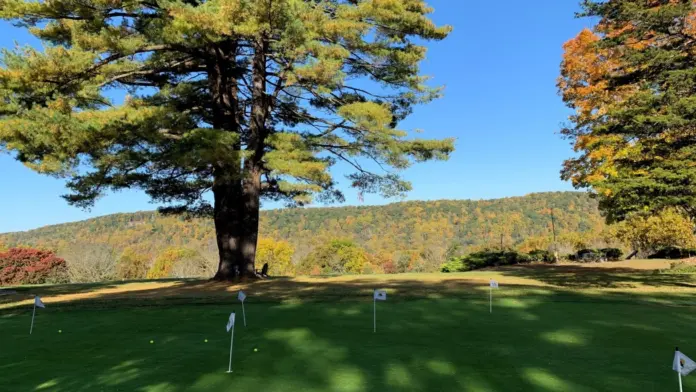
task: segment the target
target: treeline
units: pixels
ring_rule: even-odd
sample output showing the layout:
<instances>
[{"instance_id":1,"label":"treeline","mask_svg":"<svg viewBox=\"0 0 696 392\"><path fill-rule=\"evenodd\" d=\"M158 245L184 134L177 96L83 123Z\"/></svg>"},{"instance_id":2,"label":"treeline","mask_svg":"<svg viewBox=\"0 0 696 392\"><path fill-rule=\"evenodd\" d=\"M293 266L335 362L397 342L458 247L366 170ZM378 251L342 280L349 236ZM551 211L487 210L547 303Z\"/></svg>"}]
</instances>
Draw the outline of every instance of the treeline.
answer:
<instances>
[{"instance_id":1,"label":"treeline","mask_svg":"<svg viewBox=\"0 0 696 392\"><path fill-rule=\"evenodd\" d=\"M212 276L217 268L217 259L194 249L175 247L167 248L155 256L128 248L119 253L107 245L85 243L79 248L71 248L60 255L46 248L39 249L22 246L9 248L0 244L0 286L31 284L58 283L79 283L124 280L175 278L203 278ZM261 239L258 259L260 263L269 263L269 274L277 276L288 276L297 273L292 261L293 249L288 242Z\"/></svg>"},{"instance_id":2,"label":"treeline","mask_svg":"<svg viewBox=\"0 0 696 392\"><path fill-rule=\"evenodd\" d=\"M522 197L477 201L453 201L402 202L383 206L372 206L271 210L262 213L257 269L268 261L272 275L311 274L428 272L437 270L453 256L490 248L545 248L552 241L554 228L562 247L577 248L603 245L601 235L606 229L594 200L584 193L574 192L532 194ZM217 251L212 222L207 219L187 219L175 216L164 216L151 211L128 214L116 214L79 222L50 226L26 232L0 235L0 243L8 247L24 246L55 251L57 255L66 260L73 281L86 281L167 277L212 276L217 266Z\"/></svg>"},{"instance_id":3,"label":"treeline","mask_svg":"<svg viewBox=\"0 0 696 392\"><path fill-rule=\"evenodd\" d=\"M287 241L295 248L294 262L299 262L315 248L334 239L350 239L371 254L398 254L443 253L454 243L466 248L503 245L507 247L514 247L531 238L552 239L551 211L553 210L557 235L573 233L581 235L603 231L605 225L597 210L597 203L584 192L533 193L527 196L481 201L455 200L401 202L382 206L294 209L263 211L261 221L261 237ZM139 212L130 214L115 214L79 222L56 225L25 232L0 234L0 241L8 246L22 245L64 251L82 244L101 244L110 246L119 253L131 248L141 253L156 255L171 247L184 247L206 252L216 252L213 224L209 219L186 219L182 217L160 215L154 212Z\"/></svg>"},{"instance_id":4,"label":"treeline","mask_svg":"<svg viewBox=\"0 0 696 392\"><path fill-rule=\"evenodd\" d=\"M682 259L696 256L696 226L686 211L678 208L667 208L658 212L632 215L622 222L608 226L591 241L584 240L582 235L576 237L573 233L565 234L555 242L540 238L526 240L515 249L498 248L494 249L489 248L482 251L467 254L454 249L450 258L441 268L441 272L460 272L483 268L537 262L554 263L561 260L584 263L591 262L618 261L624 257L626 248L631 250L629 257L669 259ZM589 244L617 247L588 248Z\"/></svg>"},{"instance_id":5,"label":"treeline","mask_svg":"<svg viewBox=\"0 0 696 392\"><path fill-rule=\"evenodd\" d=\"M274 276L302 274L354 274L424 272L471 269L529 261L549 261L549 251L561 259L584 260L588 250L595 250L601 260L604 250L615 249L624 256L636 249L643 258L664 247L695 248L693 222L677 210L666 210L660 214L643 217L637 216L615 225L607 226L597 212L597 206L586 193L560 192L486 201L442 201L397 203L385 206L277 210L263 212L262 233L257 250L257 269L269 263L269 273ZM9 247L27 247L55 252L58 257L66 261L66 279L73 282L162 278L211 277L217 269L218 258L211 221L203 219L186 220L180 217L163 216L152 212L112 215L81 222L52 226L21 233L0 235L0 252Z\"/></svg>"}]
</instances>

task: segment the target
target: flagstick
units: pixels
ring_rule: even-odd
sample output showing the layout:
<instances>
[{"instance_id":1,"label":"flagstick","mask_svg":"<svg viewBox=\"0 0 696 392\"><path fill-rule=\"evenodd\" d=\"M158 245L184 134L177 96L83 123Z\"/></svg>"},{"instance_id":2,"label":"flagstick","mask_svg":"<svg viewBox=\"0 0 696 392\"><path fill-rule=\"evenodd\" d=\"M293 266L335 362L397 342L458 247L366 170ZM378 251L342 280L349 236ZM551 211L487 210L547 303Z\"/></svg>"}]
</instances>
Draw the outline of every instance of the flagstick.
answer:
<instances>
[{"instance_id":1,"label":"flagstick","mask_svg":"<svg viewBox=\"0 0 696 392\"><path fill-rule=\"evenodd\" d=\"M233 325L231 332L231 339L230 354L229 365L227 373L231 373L232 371L231 366L232 362L233 344L234 331L234 327Z\"/></svg>"},{"instance_id":2,"label":"flagstick","mask_svg":"<svg viewBox=\"0 0 696 392\"><path fill-rule=\"evenodd\" d=\"M489 285L489 299L490 313L492 313L492 286Z\"/></svg>"},{"instance_id":3,"label":"flagstick","mask_svg":"<svg viewBox=\"0 0 696 392\"><path fill-rule=\"evenodd\" d=\"M376 333L376 303L375 292L373 292L373 305L374 315L373 319L374 323L374 329L373 333Z\"/></svg>"},{"instance_id":4,"label":"flagstick","mask_svg":"<svg viewBox=\"0 0 696 392\"><path fill-rule=\"evenodd\" d=\"M32 334L34 321L35 314L36 308L36 303L35 301L32 315L32 319L30 329L30 335Z\"/></svg>"},{"instance_id":5,"label":"flagstick","mask_svg":"<svg viewBox=\"0 0 696 392\"><path fill-rule=\"evenodd\" d=\"M682 382L681 371L682 371L681 356L679 353L678 346L675 350L678 356L677 367L678 365L678 370L679 388L680 392L683 392Z\"/></svg>"},{"instance_id":6,"label":"flagstick","mask_svg":"<svg viewBox=\"0 0 696 392\"><path fill-rule=\"evenodd\" d=\"M247 326L246 321L245 310L244 306L244 302L242 300L243 316L244 325L245 327Z\"/></svg>"},{"instance_id":7,"label":"flagstick","mask_svg":"<svg viewBox=\"0 0 696 392\"><path fill-rule=\"evenodd\" d=\"M681 373L682 371L682 367L681 356L678 347L675 347L675 358L677 361L677 371L678 375L679 387L680 392L683 392L682 381Z\"/></svg>"},{"instance_id":8,"label":"flagstick","mask_svg":"<svg viewBox=\"0 0 696 392\"><path fill-rule=\"evenodd\" d=\"M682 381L681 372L678 372L679 386L679 388L680 392L683 392L682 385Z\"/></svg>"}]
</instances>

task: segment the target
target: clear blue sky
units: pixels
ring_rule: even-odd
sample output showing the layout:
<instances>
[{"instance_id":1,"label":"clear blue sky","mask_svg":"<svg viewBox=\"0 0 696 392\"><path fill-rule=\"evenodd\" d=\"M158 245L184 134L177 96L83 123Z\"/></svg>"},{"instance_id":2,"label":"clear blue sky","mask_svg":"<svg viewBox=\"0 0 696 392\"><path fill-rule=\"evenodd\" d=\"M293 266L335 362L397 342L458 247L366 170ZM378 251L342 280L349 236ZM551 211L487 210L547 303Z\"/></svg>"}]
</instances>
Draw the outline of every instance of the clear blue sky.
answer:
<instances>
[{"instance_id":1,"label":"clear blue sky","mask_svg":"<svg viewBox=\"0 0 696 392\"><path fill-rule=\"evenodd\" d=\"M568 142L560 138L558 130L569 114L557 94L555 83L558 73L563 44L591 21L574 19L578 1L543 0L533 4L516 0L482 1L429 0L436 11L433 17L437 23L454 25L454 32L446 41L431 44L423 69L425 74L434 76L434 83L446 86L445 98L418 109L401 127L405 129L424 129L428 137L457 137L457 150L449 161L416 165L403 174L415 185L407 200L458 199L483 199L522 195L533 192L571 190L572 186L558 179L562 161L573 154ZM0 232L25 230L47 225L113 213L155 209L144 193L135 190L108 195L100 200L91 211L84 211L67 205L58 195L66 193L63 181L34 173L6 155L0 154ZM0 21L0 47L13 47L15 42L37 44L26 32ZM346 190L347 204L359 204L355 190ZM364 204L381 204L390 202L368 194ZM343 178L342 168L336 168L336 178ZM276 207L266 203L265 208Z\"/></svg>"}]
</instances>

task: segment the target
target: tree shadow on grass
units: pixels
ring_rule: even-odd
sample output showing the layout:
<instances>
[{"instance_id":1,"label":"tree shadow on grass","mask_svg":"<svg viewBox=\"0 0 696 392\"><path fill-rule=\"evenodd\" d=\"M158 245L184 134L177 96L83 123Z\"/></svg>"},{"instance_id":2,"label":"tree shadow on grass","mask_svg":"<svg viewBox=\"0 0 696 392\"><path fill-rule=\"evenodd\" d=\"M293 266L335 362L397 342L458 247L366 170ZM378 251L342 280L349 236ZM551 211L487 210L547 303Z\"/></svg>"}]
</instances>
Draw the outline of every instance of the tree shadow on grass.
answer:
<instances>
[{"instance_id":1,"label":"tree shadow on grass","mask_svg":"<svg viewBox=\"0 0 696 392\"><path fill-rule=\"evenodd\" d=\"M696 282L691 275L671 274L664 274L657 271L623 268L590 268L581 266L563 265L528 265L499 268L497 271L505 275L533 279L555 286L572 289L589 289L593 288L608 289L631 289L645 287L659 287L667 289L675 287L696 289Z\"/></svg>"},{"instance_id":2,"label":"tree shadow on grass","mask_svg":"<svg viewBox=\"0 0 696 392\"><path fill-rule=\"evenodd\" d=\"M481 289L487 287L489 281L485 275L453 274L437 275L420 275L383 278L377 277L323 278L280 278L242 283L234 283L194 280L141 281L119 284L79 285L74 293L69 290L75 285L33 287L31 291L18 292L0 300L0 313L15 310L23 311L33 305L33 295L39 294L49 306L56 309L89 308L110 308L184 305L188 304L209 305L236 303L236 292L243 289L254 303L287 303L371 301L373 289L386 289L390 294L390 300L401 300L479 297ZM506 288L534 295L553 295L558 300L588 299L593 297L573 295L576 290L591 289L619 289L606 292L616 296L622 294L629 297L635 294L646 294L641 289L654 287L653 294L664 291L668 297L681 300L693 293L690 289L696 289L696 285L690 275L672 275L625 268L592 268L563 265L529 265L497 268L490 273L512 278L500 280ZM673 288L680 288L685 290L669 292Z\"/></svg>"},{"instance_id":3,"label":"tree shadow on grass","mask_svg":"<svg viewBox=\"0 0 696 392\"><path fill-rule=\"evenodd\" d=\"M372 291L377 288L386 289L394 293L399 293L401 298L423 298L448 296L452 297L474 293L483 283L479 280L473 280L461 277L440 281L435 284L425 284L416 278L393 278L386 280L377 280L369 278L353 278L349 280L331 280L308 278L300 280L281 278L243 283L234 283L194 280L184 280L129 282L122 284L83 285L76 286L76 292L71 292L72 285L46 286L37 286L27 290L19 291L0 300L5 310L21 307L32 306L33 295L41 295L45 302L53 307L93 307L103 305L107 307L129 306L150 306L180 304L219 304L235 301L237 291L244 290L257 302L269 302L274 303L288 301L310 302L319 301L333 302L354 300L361 297L371 299Z\"/></svg>"},{"instance_id":4,"label":"tree shadow on grass","mask_svg":"<svg viewBox=\"0 0 696 392\"><path fill-rule=\"evenodd\" d=\"M439 284L400 280L383 283L389 290L388 300L377 304L378 332L372 332L373 304L369 295L376 281L359 278L348 283L284 282L280 285L256 283L247 286L250 296L246 309L250 327L242 327L239 317L235 337L234 374L225 374L230 339L223 328L230 310L242 310L231 295L200 297L200 286L194 299L208 302L160 303L154 308L116 306L101 308L109 302L123 302L107 295L91 307L65 306L52 313L52 307L43 311L34 336L27 336L28 317L15 310L3 312L0 322L0 382L9 391L43 390L61 392L104 391L285 391L661 391L673 388L675 381L670 368L672 346L679 345L686 349L695 336L693 310L598 300L581 293L546 291L505 295L505 287L496 292L493 314L489 313L487 288L478 283L456 279ZM175 298L172 287L150 290L151 297ZM181 283L193 290L199 282ZM56 334L58 325L65 333Z\"/></svg>"}]
</instances>

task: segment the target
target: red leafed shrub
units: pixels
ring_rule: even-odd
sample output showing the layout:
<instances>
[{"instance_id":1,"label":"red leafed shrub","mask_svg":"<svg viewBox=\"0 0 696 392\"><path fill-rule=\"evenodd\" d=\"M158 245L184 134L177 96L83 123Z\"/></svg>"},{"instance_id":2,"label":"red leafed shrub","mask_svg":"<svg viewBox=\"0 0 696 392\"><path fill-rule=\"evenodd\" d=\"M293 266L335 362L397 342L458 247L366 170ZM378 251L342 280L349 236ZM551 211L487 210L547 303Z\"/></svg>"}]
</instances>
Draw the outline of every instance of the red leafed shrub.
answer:
<instances>
[{"instance_id":1,"label":"red leafed shrub","mask_svg":"<svg viewBox=\"0 0 696 392\"><path fill-rule=\"evenodd\" d=\"M397 269L393 261L389 260L390 261L385 262L382 266L385 274L395 274L397 273Z\"/></svg>"},{"instance_id":2,"label":"red leafed shrub","mask_svg":"<svg viewBox=\"0 0 696 392\"><path fill-rule=\"evenodd\" d=\"M4 252L0 252L0 285L34 284L55 283L64 281L67 274L67 268L65 260L58 257L51 251L26 248L12 248Z\"/></svg>"}]
</instances>

